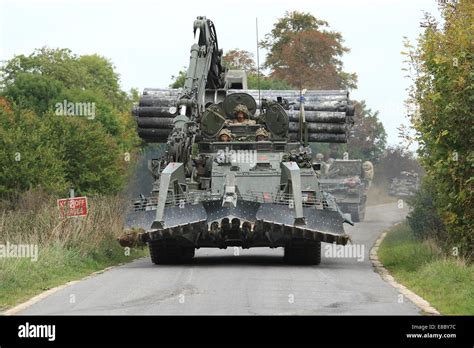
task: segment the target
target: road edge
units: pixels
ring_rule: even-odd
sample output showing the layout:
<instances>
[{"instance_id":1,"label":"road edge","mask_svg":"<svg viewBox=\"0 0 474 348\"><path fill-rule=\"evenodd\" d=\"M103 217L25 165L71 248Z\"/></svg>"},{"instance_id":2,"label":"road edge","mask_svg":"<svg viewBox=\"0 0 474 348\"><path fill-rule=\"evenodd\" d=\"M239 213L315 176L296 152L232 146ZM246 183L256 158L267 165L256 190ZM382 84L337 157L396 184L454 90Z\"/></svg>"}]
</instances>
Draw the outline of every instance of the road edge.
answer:
<instances>
[{"instance_id":1,"label":"road edge","mask_svg":"<svg viewBox=\"0 0 474 348\"><path fill-rule=\"evenodd\" d=\"M98 271L92 273L80 279L74 280L47 290L31 298L26 301L15 306L0 313L1 316L6 316L15 315L19 312L28 308L53 294L70 286L80 282L94 277L98 275L106 272L110 270L124 265L130 263L130 262L126 262L111 266L110 266ZM133 260L131 262L133 262L141 258L137 259Z\"/></svg>"},{"instance_id":2,"label":"road edge","mask_svg":"<svg viewBox=\"0 0 474 348\"><path fill-rule=\"evenodd\" d=\"M371 249L369 254L369 258L376 273L378 273L382 279L393 287L397 289L403 296L407 298L419 308L422 312L422 314L429 315L441 315L441 313L437 310L427 301L420 296L415 293L402 284L398 283L390 273L384 266L380 260L379 260L377 252L381 244L387 235L387 231L384 231L377 239ZM399 224L396 224L390 228L392 228Z\"/></svg>"}]
</instances>

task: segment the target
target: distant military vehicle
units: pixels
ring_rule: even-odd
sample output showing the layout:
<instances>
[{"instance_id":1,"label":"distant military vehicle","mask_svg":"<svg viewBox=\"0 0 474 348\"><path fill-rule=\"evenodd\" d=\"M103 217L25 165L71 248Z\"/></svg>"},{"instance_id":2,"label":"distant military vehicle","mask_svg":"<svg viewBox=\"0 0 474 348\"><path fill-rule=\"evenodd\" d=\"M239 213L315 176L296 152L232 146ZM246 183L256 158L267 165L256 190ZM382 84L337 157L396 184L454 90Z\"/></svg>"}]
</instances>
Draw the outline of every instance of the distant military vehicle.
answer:
<instances>
[{"instance_id":1,"label":"distant military vehicle","mask_svg":"<svg viewBox=\"0 0 474 348\"><path fill-rule=\"evenodd\" d=\"M397 197L410 197L415 195L419 188L420 184L420 180L419 175L415 172L402 171L396 178L392 178L389 190L389 195Z\"/></svg>"},{"instance_id":2,"label":"distant military vehicle","mask_svg":"<svg viewBox=\"0 0 474 348\"><path fill-rule=\"evenodd\" d=\"M330 163L321 171L320 182L322 190L329 193L335 197L336 202L344 213L351 214L352 221L357 222L363 221L365 217L365 210L367 199L367 193L373 177L373 167L371 163L367 161L363 165L360 159L352 160L348 160L336 159Z\"/></svg>"},{"instance_id":3,"label":"distant military vehicle","mask_svg":"<svg viewBox=\"0 0 474 348\"><path fill-rule=\"evenodd\" d=\"M308 141L331 142L346 142L349 129L353 122L354 105L349 101L347 91L268 91L248 90L245 72L233 70L228 71L221 65L222 51L218 49L216 32L213 23L204 17L198 17L194 23L195 43L191 48L191 56L184 89L145 89L138 105L133 111L137 121L139 135L146 141L152 143L167 142L167 150L163 157L152 160L148 166L155 181L148 197L142 196L133 203L133 212L127 216L126 226L130 229L119 241L123 247L146 243L149 247L152 261L157 264L189 261L194 255L195 249L204 247L225 248L229 246L285 248L284 260L291 263L319 264L321 257L321 242L346 244L349 238L343 227L343 222L352 223L349 216L341 213L332 196L320 190L317 174L320 165L312 163Z\"/></svg>"}]
</instances>

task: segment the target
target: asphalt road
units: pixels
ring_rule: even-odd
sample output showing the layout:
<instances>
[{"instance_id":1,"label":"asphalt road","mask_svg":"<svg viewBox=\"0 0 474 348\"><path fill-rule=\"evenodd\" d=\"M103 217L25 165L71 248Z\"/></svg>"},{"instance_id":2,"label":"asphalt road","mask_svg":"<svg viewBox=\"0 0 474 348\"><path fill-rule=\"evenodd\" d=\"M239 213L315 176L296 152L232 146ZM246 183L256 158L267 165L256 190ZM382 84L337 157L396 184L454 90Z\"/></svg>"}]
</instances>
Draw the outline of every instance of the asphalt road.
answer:
<instances>
[{"instance_id":1,"label":"asphalt road","mask_svg":"<svg viewBox=\"0 0 474 348\"><path fill-rule=\"evenodd\" d=\"M125 315L140 314L176 314L180 315L205 314L261 314L310 315L341 314L416 315L421 311L407 299L403 299L395 289L381 279L373 269L368 256L371 247L381 232L405 217L407 210L398 208L395 203L367 207L366 220L353 227L346 225L355 245L350 251L364 250L363 254L352 257L337 254L331 257L327 244L323 244L323 259L319 266L290 266L283 263L283 249L255 248L246 250L230 248L225 250L213 249L198 249L192 265L162 266L153 265L148 258L140 259L70 286L31 306L19 314L121 314Z\"/></svg>"}]
</instances>

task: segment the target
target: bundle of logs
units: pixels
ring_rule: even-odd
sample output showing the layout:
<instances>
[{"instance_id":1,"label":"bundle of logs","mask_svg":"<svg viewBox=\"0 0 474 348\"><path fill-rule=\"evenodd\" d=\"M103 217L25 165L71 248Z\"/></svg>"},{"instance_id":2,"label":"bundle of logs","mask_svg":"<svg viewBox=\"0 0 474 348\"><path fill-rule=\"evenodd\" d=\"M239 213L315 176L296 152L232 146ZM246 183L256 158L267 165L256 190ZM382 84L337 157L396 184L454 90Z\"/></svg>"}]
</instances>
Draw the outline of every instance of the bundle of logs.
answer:
<instances>
[{"instance_id":1,"label":"bundle of logs","mask_svg":"<svg viewBox=\"0 0 474 348\"><path fill-rule=\"evenodd\" d=\"M301 105L304 105L305 120L307 124L308 141L313 142L343 143L347 141L349 130L353 123L354 107L349 100L347 91L339 90L315 91L307 91L302 99L299 91L287 90L261 90L259 99L259 90L227 90L227 95L234 93L247 93L255 99L257 106L257 112L253 117L258 116L260 111L260 103L263 99L279 102L287 112L289 119L288 136L290 140L300 140L300 113ZM182 89L145 89L138 106L133 107L132 112L137 122L139 136L146 141L161 143L166 142L173 127L173 120L178 114L177 103ZM217 100L209 100L210 105Z\"/></svg>"}]
</instances>

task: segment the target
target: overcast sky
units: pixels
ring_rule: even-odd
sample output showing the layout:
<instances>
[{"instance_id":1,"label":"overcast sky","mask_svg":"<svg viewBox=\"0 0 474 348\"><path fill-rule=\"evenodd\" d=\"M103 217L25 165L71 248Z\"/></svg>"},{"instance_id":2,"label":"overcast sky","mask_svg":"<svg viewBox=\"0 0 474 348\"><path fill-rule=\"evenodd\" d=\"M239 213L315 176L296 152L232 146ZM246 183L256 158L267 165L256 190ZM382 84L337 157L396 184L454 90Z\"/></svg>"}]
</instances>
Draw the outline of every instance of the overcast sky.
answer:
<instances>
[{"instance_id":1,"label":"overcast sky","mask_svg":"<svg viewBox=\"0 0 474 348\"><path fill-rule=\"evenodd\" d=\"M255 17L258 17L260 38L271 30L273 23L287 11L295 10L309 12L318 18L328 21L332 29L342 33L346 44L351 50L343 59L346 71L358 73L358 89L351 92L351 98L365 100L370 108L380 111L380 117L387 131L389 144L399 143L397 128L401 123L406 123L403 104L409 82L403 75L402 66L403 35L413 40L421 33L419 24L424 11L437 15L437 2L433 0L249 0L230 1L218 0L172 1L85 0L79 1L42 1L0 0L0 60L7 60L18 54L29 54L35 49L43 46L69 48L76 54L89 54L96 53L111 59L120 75L123 88L167 87L171 81L171 76L188 64L190 46L193 42L192 25L196 16L206 16L215 22L220 47L226 50L237 48L256 53ZM261 51L260 55L262 61L266 51Z\"/></svg>"}]
</instances>

